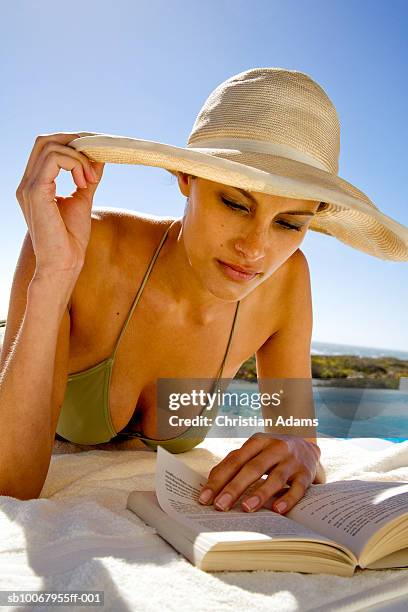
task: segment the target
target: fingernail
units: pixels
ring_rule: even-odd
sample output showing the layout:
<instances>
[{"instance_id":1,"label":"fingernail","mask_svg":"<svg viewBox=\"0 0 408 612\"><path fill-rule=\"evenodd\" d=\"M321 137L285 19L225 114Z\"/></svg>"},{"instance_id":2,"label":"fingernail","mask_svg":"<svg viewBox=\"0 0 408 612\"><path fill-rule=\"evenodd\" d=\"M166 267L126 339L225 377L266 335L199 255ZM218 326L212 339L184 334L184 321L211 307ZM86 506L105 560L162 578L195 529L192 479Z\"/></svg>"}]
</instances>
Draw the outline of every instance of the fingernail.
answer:
<instances>
[{"instance_id":1,"label":"fingernail","mask_svg":"<svg viewBox=\"0 0 408 612\"><path fill-rule=\"evenodd\" d=\"M283 501L279 501L275 506L276 510L280 513L284 511L287 507L287 504Z\"/></svg>"},{"instance_id":2,"label":"fingernail","mask_svg":"<svg viewBox=\"0 0 408 612\"><path fill-rule=\"evenodd\" d=\"M204 489L200 494L199 497L199 501L202 503L207 503L210 499L211 498L213 493L212 490L208 489Z\"/></svg>"},{"instance_id":3,"label":"fingernail","mask_svg":"<svg viewBox=\"0 0 408 612\"><path fill-rule=\"evenodd\" d=\"M252 510L257 507L260 502L260 498L257 496L252 496L244 501L242 505L248 510Z\"/></svg>"},{"instance_id":4,"label":"fingernail","mask_svg":"<svg viewBox=\"0 0 408 612\"><path fill-rule=\"evenodd\" d=\"M228 493L225 493L215 502L215 506L221 509L222 510L227 510L230 505L232 501L232 495Z\"/></svg>"}]
</instances>

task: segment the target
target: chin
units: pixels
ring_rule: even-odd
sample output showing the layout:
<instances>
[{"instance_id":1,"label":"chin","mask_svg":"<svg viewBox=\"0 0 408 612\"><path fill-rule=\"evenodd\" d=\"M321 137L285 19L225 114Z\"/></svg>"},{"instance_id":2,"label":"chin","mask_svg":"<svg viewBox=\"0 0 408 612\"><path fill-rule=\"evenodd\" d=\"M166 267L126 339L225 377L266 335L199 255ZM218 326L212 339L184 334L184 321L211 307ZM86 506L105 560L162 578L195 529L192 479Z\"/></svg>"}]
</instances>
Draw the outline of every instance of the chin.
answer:
<instances>
[{"instance_id":1,"label":"chin","mask_svg":"<svg viewBox=\"0 0 408 612\"><path fill-rule=\"evenodd\" d=\"M207 290L215 297L226 302L236 302L243 299L257 287L255 286L245 288L237 286L229 286L227 282L224 284L218 280L211 285L207 285Z\"/></svg>"},{"instance_id":2,"label":"chin","mask_svg":"<svg viewBox=\"0 0 408 612\"><path fill-rule=\"evenodd\" d=\"M221 300L225 301L227 303L238 302L236 301L243 299L241 298L246 297L242 295L238 295L233 292L220 291L216 292L212 292L213 295Z\"/></svg>"},{"instance_id":3,"label":"chin","mask_svg":"<svg viewBox=\"0 0 408 612\"><path fill-rule=\"evenodd\" d=\"M217 299L224 301L228 303L235 302L244 298L256 288L260 284L259 280L255 285L254 281L247 284L237 283L222 276L216 267L214 274L210 274L203 276L199 276L200 283L203 288Z\"/></svg>"}]
</instances>

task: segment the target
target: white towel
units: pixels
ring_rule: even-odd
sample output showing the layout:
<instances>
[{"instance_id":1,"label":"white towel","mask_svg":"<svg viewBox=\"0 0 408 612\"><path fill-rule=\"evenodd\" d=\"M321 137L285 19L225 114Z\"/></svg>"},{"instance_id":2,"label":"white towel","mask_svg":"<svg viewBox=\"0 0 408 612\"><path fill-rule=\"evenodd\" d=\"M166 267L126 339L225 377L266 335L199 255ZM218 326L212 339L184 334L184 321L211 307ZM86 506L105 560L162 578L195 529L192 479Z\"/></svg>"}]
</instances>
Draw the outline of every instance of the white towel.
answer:
<instances>
[{"instance_id":1,"label":"white towel","mask_svg":"<svg viewBox=\"0 0 408 612\"><path fill-rule=\"evenodd\" d=\"M408 600L408 570L359 571L351 578L269 571L205 573L194 567L125 507L128 494L133 489L154 489L156 452L148 451L118 451L92 450L87 452L53 455L48 476L39 499L26 501L0 496L0 589L55 591L92 590L104 591L105 610L181 610L269 610L289 611L310 610L350 610L369 609L377 588L384 602L401 595ZM326 468L329 481L357 477L372 480L408 480L408 442L385 445L379 451L366 448L355 442L321 439L322 461ZM209 438L190 452L179 454L179 458L204 475L232 449L241 446L244 440L229 440Z\"/></svg>"}]
</instances>

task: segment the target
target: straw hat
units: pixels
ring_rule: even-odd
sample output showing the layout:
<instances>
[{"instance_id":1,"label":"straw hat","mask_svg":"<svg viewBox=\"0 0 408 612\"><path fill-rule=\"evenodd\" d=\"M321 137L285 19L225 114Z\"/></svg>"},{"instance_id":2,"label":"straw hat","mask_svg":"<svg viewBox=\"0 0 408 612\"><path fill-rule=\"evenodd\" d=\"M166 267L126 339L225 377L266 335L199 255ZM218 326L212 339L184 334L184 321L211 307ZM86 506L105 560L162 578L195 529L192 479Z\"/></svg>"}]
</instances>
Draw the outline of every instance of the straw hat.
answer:
<instances>
[{"instance_id":1,"label":"straw hat","mask_svg":"<svg viewBox=\"0 0 408 612\"><path fill-rule=\"evenodd\" d=\"M216 87L205 102L196 119L185 148L152 141L107 134L81 137L71 141L70 145L94 161L134 164L162 167L174 173L180 171L213 181L234 186L249 191L324 202L308 228L335 237L350 246L380 259L408 262L408 228L382 213L362 191L338 176L338 163L340 144L340 126L335 107L323 89L305 73L276 67L266 67L247 70L231 77Z\"/></svg>"}]
</instances>

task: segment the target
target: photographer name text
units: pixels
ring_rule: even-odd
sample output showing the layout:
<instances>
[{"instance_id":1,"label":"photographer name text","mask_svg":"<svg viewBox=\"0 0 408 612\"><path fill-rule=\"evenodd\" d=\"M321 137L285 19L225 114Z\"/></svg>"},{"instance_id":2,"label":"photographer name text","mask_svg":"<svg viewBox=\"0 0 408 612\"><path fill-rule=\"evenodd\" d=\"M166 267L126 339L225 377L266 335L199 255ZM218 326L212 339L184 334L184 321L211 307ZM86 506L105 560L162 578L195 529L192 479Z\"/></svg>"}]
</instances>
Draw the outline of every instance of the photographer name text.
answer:
<instances>
[{"instance_id":1,"label":"photographer name text","mask_svg":"<svg viewBox=\"0 0 408 612\"><path fill-rule=\"evenodd\" d=\"M246 417L238 415L239 416L218 415L214 418L206 415L198 415L192 418L180 417L176 415L169 416L169 423L171 426L208 427L215 425L219 427L243 427L247 426L274 427L318 427L318 418L298 418L291 416L284 417L280 415L276 419L270 418L263 418L255 416L250 416Z\"/></svg>"}]
</instances>

